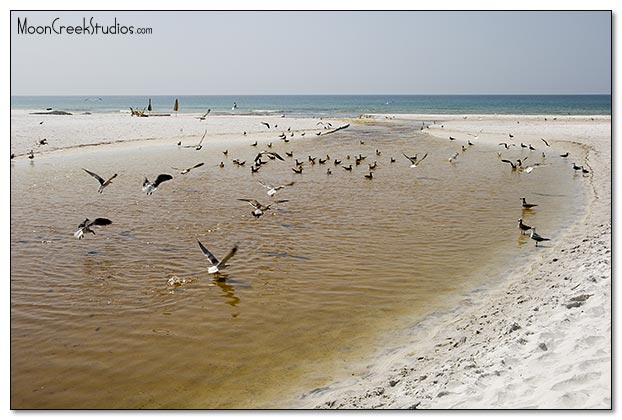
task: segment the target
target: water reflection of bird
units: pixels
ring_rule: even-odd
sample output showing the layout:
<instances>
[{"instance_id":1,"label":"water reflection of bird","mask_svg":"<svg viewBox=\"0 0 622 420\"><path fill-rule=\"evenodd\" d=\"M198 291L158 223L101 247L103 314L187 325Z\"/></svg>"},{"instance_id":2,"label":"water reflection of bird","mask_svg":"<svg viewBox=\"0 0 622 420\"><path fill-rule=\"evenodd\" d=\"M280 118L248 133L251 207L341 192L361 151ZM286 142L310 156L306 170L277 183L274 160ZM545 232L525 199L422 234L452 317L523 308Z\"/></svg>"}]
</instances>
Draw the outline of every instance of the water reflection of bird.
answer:
<instances>
[{"instance_id":1,"label":"water reflection of bird","mask_svg":"<svg viewBox=\"0 0 622 420\"><path fill-rule=\"evenodd\" d=\"M212 265L212 266L208 268L208 274L214 274L219 273L220 269L227 267L226 263L230 258L234 256L238 249L238 245L236 244L223 259L219 261L201 242L197 239L198 244L200 248L204 255L208 258Z\"/></svg>"},{"instance_id":2,"label":"water reflection of bird","mask_svg":"<svg viewBox=\"0 0 622 420\"><path fill-rule=\"evenodd\" d=\"M217 273L216 272L215 277L216 277L214 283L220 288L223 293L222 296L228 299L225 303L231 306L236 307L240 301L239 297L235 296L234 291L235 290L234 286L226 282L227 276L223 274Z\"/></svg>"}]
</instances>

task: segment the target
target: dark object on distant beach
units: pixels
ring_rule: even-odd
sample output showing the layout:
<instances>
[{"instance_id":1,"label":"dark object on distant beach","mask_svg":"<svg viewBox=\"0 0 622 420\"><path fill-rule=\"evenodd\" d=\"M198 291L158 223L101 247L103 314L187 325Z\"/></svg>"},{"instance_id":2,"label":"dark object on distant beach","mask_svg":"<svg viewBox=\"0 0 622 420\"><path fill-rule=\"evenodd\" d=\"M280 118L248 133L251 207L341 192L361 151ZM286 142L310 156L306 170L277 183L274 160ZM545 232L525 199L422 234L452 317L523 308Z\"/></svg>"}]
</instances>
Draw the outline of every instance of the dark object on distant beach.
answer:
<instances>
[{"instance_id":1,"label":"dark object on distant beach","mask_svg":"<svg viewBox=\"0 0 622 420\"><path fill-rule=\"evenodd\" d=\"M175 100L173 111L174 110L176 112L178 111L179 107L178 99Z\"/></svg>"},{"instance_id":2,"label":"dark object on distant beach","mask_svg":"<svg viewBox=\"0 0 622 420\"><path fill-rule=\"evenodd\" d=\"M46 111L50 111L54 108L46 108Z\"/></svg>"},{"instance_id":3,"label":"dark object on distant beach","mask_svg":"<svg viewBox=\"0 0 622 420\"><path fill-rule=\"evenodd\" d=\"M148 111L152 111L152 108L151 99L150 97L148 101L148 105L147 109Z\"/></svg>"},{"instance_id":4,"label":"dark object on distant beach","mask_svg":"<svg viewBox=\"0 0 622 420\"><path fill-rule=\"evenodd\" d=\"M49 110L51 111L43 112L34 112L30 114L32 115L72 115L74 114L65 111L55 110Z\"/></svg>"}]
</instances>

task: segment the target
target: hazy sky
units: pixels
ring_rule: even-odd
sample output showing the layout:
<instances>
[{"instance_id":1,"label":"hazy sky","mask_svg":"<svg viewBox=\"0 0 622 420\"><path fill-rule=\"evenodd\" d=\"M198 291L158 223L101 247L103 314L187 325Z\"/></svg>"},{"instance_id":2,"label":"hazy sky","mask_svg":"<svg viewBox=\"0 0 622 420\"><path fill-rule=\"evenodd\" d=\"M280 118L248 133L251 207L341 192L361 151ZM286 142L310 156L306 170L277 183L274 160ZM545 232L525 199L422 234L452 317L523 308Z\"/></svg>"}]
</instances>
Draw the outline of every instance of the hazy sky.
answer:
<instances>
[{"instance_id":1,"label":"hazy sky","mask_svg":"<svg viewBox=\"0 0 622 420\"><path fill-rule=\"evenodd\" d=\"M236 12L26 12L11 13L11 94L16 95L106 95L313 94L517 94L610 93L611 71L611 13L605 12ZM17 17L34 27L49 25L59 16L56 26L81 25L83 17L101 25L113 25L115 16L119 25L152 28L151 35L18 35Z\"/></svg>"}]
</instances>

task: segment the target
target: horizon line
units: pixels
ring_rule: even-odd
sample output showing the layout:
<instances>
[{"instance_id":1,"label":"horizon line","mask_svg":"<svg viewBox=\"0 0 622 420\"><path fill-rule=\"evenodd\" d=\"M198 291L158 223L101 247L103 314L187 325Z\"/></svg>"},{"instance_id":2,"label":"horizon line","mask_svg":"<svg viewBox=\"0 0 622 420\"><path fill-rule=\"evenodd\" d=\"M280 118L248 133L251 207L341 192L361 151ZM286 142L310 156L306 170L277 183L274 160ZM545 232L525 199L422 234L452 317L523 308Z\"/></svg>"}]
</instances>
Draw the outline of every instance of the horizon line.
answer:
<instances>
[{"instance_id":1,"label":"horizon line","mask_svg":"<svg viewBox=\"0 0 622 420\"><path fill-rule=\"evenodd\" d=\"M266 94L246 94L242 93L220 94L119 94L108 94L87 93L83 94L11 94L10 97L20 97L37 96L41 97L52 96L82 97L87 96L109 97L122 96L144 96L148 97L175 96L195 97L204 96L586 96L590 95L597 96L611 96L611 93L456 93L393 93L320 93L316 94L306 93Z\"/></svg>"}]
</instances>

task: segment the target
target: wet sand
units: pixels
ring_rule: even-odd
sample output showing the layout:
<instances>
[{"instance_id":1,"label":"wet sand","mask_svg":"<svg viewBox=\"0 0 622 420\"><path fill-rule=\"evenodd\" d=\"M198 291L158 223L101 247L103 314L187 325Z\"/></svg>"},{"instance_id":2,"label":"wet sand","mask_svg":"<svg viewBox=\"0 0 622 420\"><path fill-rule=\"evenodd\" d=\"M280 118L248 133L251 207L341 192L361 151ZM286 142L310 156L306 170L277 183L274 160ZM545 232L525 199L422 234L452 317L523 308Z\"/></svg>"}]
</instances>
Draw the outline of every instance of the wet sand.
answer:
<instances>
[{"instance_id":1,"label":"wet sand","mask_svg":"<svg viewBox=\"0 0 622 420\"><path fill-rule=\"evenodd\" d=\"M590 169L590 186L584 218L573 224L547 248L512 265L500 276L485 276L482 286L468 293L456 308L429 315L425 320L385 337L389 345L369 359L369 364L355 376L306 393L299 402L301 407L339 408L468 409L608 409L612 407L611 348L611 121L609 117L497 116L420 116L370 116L371 119L424 119L434 124L426 131L440 138L465 141L484 128L477 141L497 144L501 142L524 142L543 149L542 136L553 146L560 140L572 142L587 152L586 160L579 162Z\"/></svg>"},{"instance_id":2,"label":"wet sand","mask_svg":"<svg viewBox=\"0 0 622 420\"><path fill-rule=\"evenodd\" d=\"M571 164L558 157L529 174L513 173L496 159L497 144L512 117L489 118L479 139L465 134L478 132L483 119L466 126L461 117L418 131L417 120L429 121L429 116L330 121L335 126L352 123L351 129L323 137L318 119L263 117L215 117L204 123L189 115L141 118L113 115L46 116L47 133L38 124L42 117L13 111L12 150L19 155L12 164L12 266L13 389L23 391L12 397L17 407L196 407L281 408L305 406L407 406L413 389L405 377L399 377L405 393L392 405L385 402L391 390L403 389L396 383L377 395L381 401L349 395L354 390L370 391L368 379L384 382L395 374L394 355L415 352L408 340L430 334L425 343L435 349L440 326L455 330L446 306L453 305L453 316L467 317L472 300L494 302L495 293L505 295L509 283L525 263L515 264L512 255L535 265L551 248L534 255L530 240L519 235L515 226L516 195L527 193L542 203L542 209L528 216L555 234L555 248L573 235L559 215L570 220L589 220L594 208L571 203L595 192L585 187L610 178L610 170L575 179L559 175ZM298 179L288 165L267 164L256 177L231 163L234 158L250 160L270 142L279 154L294 148L299 159L328 152L339 158L365 151L368 160L351 174L331 164L334 174L327 178L324 165L308 166ZM523 127L552 135L555 150L568 149L587 160L591 169L603 164L580 144L568 143L578 124L600 141L608 118L597 123L584 119L540 127L535 119ZM231 270L232 281L222 286L206 281L205 266L193 237L207 238L220 256L237 240L244 246ZM268 198L256 179L296 180L297 186L278 195L292 202L258 220L253 220L250 207L236 198ZM117 215L113 225L78 243L66 233L78 214L91 214L94 210ZM186 167L205 160L205 167L165 184L148 200L137 190L143 176L168 171L173 166ZM445 226L465 215L474 215L473 225L489 233L475 239L467 228L425 232L426 224ZM121 175L110 190L97 197L95 180L82 173L81 167ZM455 176L470 176L483 184L501 182L508 188L488 190L452 182ZM410 171L401 151L431 152L420 168ZM55 219L24 226L23 217L55 209ZM469 138L476 144L452 166L446 159ZM46 135L50 146L33 147L37 156L32 163L24 156L37 137ZM374 181L363 179L367 162L380 161ZM165 282L172 276L191 280L188 286L169 289ZM170 384L152 373L164 367L177 376ZM107 383L115 385L97 400L84 397ZM276 136L289 128L296 134L288 144ZM463 209L437 196L441 184L443 193L463 204ZM27 265L42 253L53 263ZM191 147L198 142L207 127L208 134L200 152ZM76 385L85 375L102 379ZM441 142L445 135L457 136L454 144ZM474 194L495 204L482 207ZM579 309L598 301L593 294ZM430 369L437 370L439 359L430 359ZM43 320L28 313L41 308ZM63 380L50 383L60 368ZM495 162L489 171L479 162ZM435 203L431 209L417 208L425 203ZM241 329L246 318L257 321ZM197 348L210 356L196 357ZM55 255L64 255L65 261L55 261ZM385 154L374 158L376 147ZM576 183L578 191L565 191ZM231 394L242 386L245 393ZM348 382L335 382L346 375ZM507 153L514 158L523 152Z\"/></svg>"}]
</instances>

